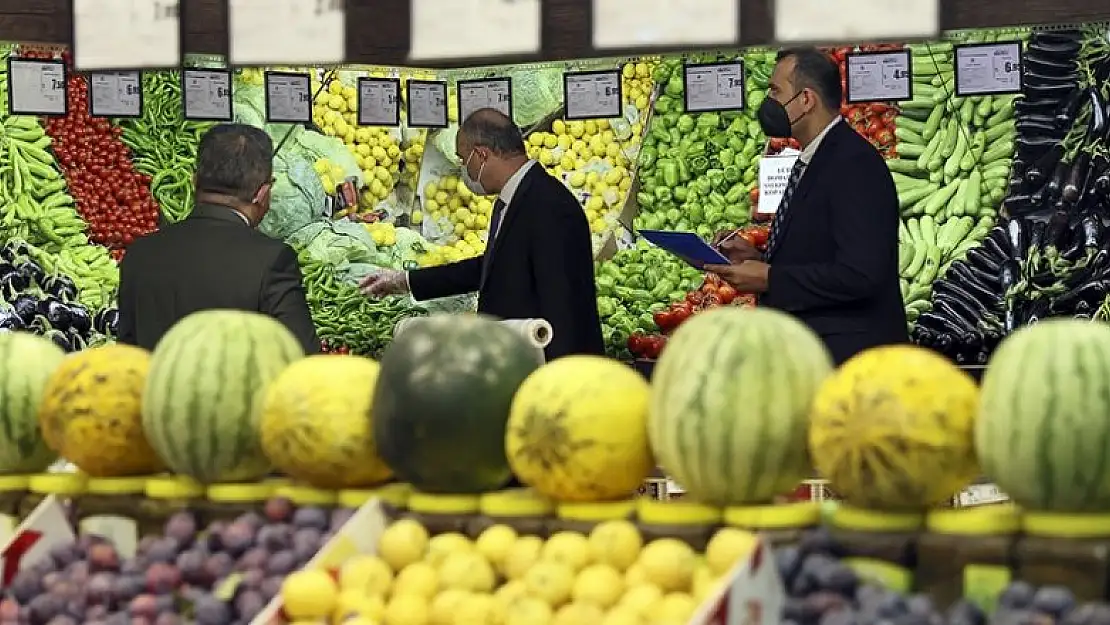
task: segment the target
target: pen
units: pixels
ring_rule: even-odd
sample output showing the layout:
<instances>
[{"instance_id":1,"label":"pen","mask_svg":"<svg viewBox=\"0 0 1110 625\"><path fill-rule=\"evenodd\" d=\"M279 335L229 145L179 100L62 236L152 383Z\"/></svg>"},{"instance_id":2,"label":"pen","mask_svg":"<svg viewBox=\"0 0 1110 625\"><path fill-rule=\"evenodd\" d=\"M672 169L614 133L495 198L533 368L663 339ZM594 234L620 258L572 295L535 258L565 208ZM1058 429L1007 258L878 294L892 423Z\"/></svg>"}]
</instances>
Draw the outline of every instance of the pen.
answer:
<instances>
[{"instance_id":1,"label":"pen","mask_svg":"<svg viewBox=\"0 0 1110 625\"><path fill-rule=\"evenodd\" d=\"M739 229L732 232L715 244L714 247L716 249L720 249L721 246L726 242L737 235L739 233Z\"/></svg>"}]
</instances>

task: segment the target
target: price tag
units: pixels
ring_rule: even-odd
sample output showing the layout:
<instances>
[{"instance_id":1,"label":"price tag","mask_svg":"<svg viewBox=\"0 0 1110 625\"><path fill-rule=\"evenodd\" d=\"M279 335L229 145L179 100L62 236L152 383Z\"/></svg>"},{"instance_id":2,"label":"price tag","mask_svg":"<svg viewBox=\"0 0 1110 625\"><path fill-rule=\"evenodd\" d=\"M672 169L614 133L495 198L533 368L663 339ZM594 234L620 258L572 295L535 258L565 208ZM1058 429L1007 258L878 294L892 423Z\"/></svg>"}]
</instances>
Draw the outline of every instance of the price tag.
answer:
<instances>
[{"instance_id":1,"label":"price tag","mask_svg":"<svg viewBox=\"0 0 1110 625\"><path fill-rule=\"evenodd\" d=\"M412 128L431 128L435 129L448 127L447 86L446 82L418 80L409 79L407 83L407 125Z\"/></svg>"},{"instance_id":2,"label":"price tag","mask_svg":"<svg viewBox=\"0 0 1110 625\"><path fill-rule=\"evenodd\" d=\"M468 58L480 58L510 55L535 54L541 50L541 0L411 0L411 42L409 58L415 61Z\"/></svg>"},{"instance_id":3,"label":"price tag","mask_svg":"<svg viewBox=\"0 0 1110 625\"><path fill-rule=\"evenodd\" d=\"M213 69L183 69L182 76L184 119L196 121L216 121L229 122L233 120L232 103L231 72L227 70Z\"/></svg>"},{"instance_id":4,"label":"price tag","mask_svg":"<svg viewBox=\"0 0 1110 625\"><path fill-rule=\"evenodd\" d=\"M395 78L358 78L358 119L359 125L368 126L400 126L400 80Z\"/></svg>"},{"instance_id":5,"label":"price tag","mask_svg":"<svg viewBox=\"0 0 1110 625\"><path fill-rule=\"evenodd\" d=\"M68 113L67 89L67 76L64 61L19 59L9 57L8 68L9 113L15 115L29 115L62 116Z\"/></svg>"},{"instance_id":6,"label":"price tag","mask_svg":"<svg viewBox=\"0 0 1110 625\"><path fill-rule=\"evenodd\" d=\"M493 108L512 118L512 103L511 78L501 78L466 80L459 80L456 85L457 91L459 118L460 122L465 121L473 111L485 108Z\"/></svg>"},{"instance_id":7,"label":"price tag","mask_svg":"<svg viewBox=\"0 0 1110 625\"><path fill-rule=\"evenodd\" d=\"M957 96L965 96L1021 93L1023 77L1021 42L1017 41L974 44L963 44L955 46L955 89Z\"/></svg>"},{"instance_id":8,"label":"price tag","mask_svg":"<svg viewBox=\"0 0 1110 625\"><path fill-rule=\"evenodd\" d=\"M723 63L687 64L684 68L685 100L685 111L692 112L744 110L745 102L744 68L742 61Z\"/></svg>"},{"instance_id":9,"label":"price tag","mask_svg":"<svg viewBox=\"0 0 1110 625\"><path fill-rule=\"evenodd\" d=\"M135 118L142 116L143 108L142 77L140 72L131 71L129 72L108 72L92 73L89 78L89 114L94 117Z\"/></svg>"},{"instance_id":10,"label":"price tag","mask_svg":"<svg viewBox=\"0 0 1110 625\"><path fill-rule=\"evenodd\" d=\"M597 49L726 45L738 43L740 31L740 0L697 0L693 2L682 2L675 0L638 0L631 9L627 0L592 0L593 47Z\"/></svg>"},{"instance_id":11,"label":"price tag","mask_svg":"<svg viewBox=\"0 0 1110 625\"><path fill-rule=\"evenodd\" d=\"M289 123L308 124L312 122L312 100L310 75L305 74L269 71L265 73L266 101L266 121L270 123Z\"/></svg>"},{"instance_id":12,"label":"price tag","mask_svg":"<svg viewBox=\"0 0 1110 625\"><path fill-rule=\"evenodd\" d=\"M570 120L614 118L622 116L622 83L620 70L600 70L602 71L570 72L564 74L564 87L565 119Z\"/></svg>"},{"instance_id":13,"label":"price tag","mask_svg":"<svg viewBox=\"0 0 1110 625\"><path fill-rule=\"evenodd\" d=\"M346 59L346 0L228 0L229 63L239 66L341 64Z\"/></svg>"},{"instance_id":14,"label":"price tag","mask_svg":"<svg viewBox=\"0 0 1110 625\"><path fill-rule=\"evenodd\" d=\"M774 40L781 43L796 43L892 40L899 41L910 39L938 39L940 34L940 0L854 0L849 4L817 0L776 0L774 4Z\"/></svg>"},{"instance_id":15,"label":"price tag","mask_svg":"<svg viewBox=\"0 0 1110 625\"><path fill-rule=\"evenodd\" d=\"M890 102L903 101L912 99L912 85L911 54L908 49L892 51L858 52L847 55L846 62L847 100L850 103L873 102Z\"/></svg>"},{"instance_id":16,"label":"price tag","mask_svg":"<svg viewBox=\"0 0 1110 625\"><path fill-rule=\"evenodd\" d=\"M144 68L169 68L181 66L179 0L72 0L73 36L73 63L77 71Z\"/></svg>"},{"instance_id":17,"label":"price tag","mask_svg":"<svg viewBox=\"0 0 1110 625\"><path fill-rule=\"evenodd\" d=\"M786 155L764 156L759 160L759 197L756 212L761 215L773 215L777 210L787 187L793 167L799 156L798 154Z\"/></svg>"}]
</instances>

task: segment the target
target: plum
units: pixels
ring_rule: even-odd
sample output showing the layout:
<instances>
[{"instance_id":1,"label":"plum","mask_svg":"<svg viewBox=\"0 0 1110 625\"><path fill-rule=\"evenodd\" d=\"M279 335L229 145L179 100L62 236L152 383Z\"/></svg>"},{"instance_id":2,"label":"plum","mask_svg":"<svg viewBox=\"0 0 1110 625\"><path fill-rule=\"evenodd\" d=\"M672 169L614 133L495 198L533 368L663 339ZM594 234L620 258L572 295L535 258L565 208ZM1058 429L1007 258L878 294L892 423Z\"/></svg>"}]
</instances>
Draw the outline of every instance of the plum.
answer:
<instances>
[{"instance_id":1,"label":"plum","mask_svg":"<svg viewBox=\"0 0 1110 625\"><path fill-rule=\"evenodd\" d=\"M222 601L210 595L206 595L198 599L193 606L193 615L197 625L226 625L232 622L232 618L231 611L228 605Z\"/></svg>"},{"instance_id":2,"label":"plum","mask_svg":"<svg viewBox=\"0 0 1110 625\"><path fill-rule=\"evenodd\" d=\"M293 514L292 521L293 525L298 528L309 528L318 530L321 532L328 530L330 523L329 514L325 509L313 506L304 506L296 509Z\"/></svg>"},{"instance_id":3,"label":"plum","mask_svg":"<svg viewBox=\"0 0 1110 625\"><path fill-rule=\"evenodd\" d=\"M128 613L133 618L145 618L152 619L157 617L158 613L158 603L155 595L143 593L133 598L128 605Z\"/></svg>"},{"instance_id":4,"label":"plum","mask_svg":"<svg viewBox=\"0 0 1110 625\"><path fill-rule=\"evenodd\" d=\"M966 599L959 599L950 606L946 614L946 623L949 625L986 625L987 617L977 605Z\"/></svg>"},{"instance_id":5,"label":"plum","mask_svg":"<svg viewBox=\"0 0 1110 625\"><path fill-rule=\"evenodd\" d=\"M24 605L28 604L31 600L42 593L44 589L42 582L42 576L29 571L22 571L15 576L8 590L12 597L19 603Z\"/></svg>"},{"instance_id":6,"label":"plum","mask_svg":"<svg viewBox=\"0 0 1110 625\"><path fill-rule=\"evenodd\" d=\"M297 557L299 562L305 563L315 555L325 543L323 536L317 529L305 529L297 530L293 538L293 550Z\"/></svg>"},{"instance_id":7,"label":"plum","mask_svg":"<svg viewBox=\"0 0 1110 625\"><path fill-rule=\"evenodd\" d=\"M176 512L165 522L163 535L174 539L183 546L190 546L196 537L197 529L197 523L195 518L190 512Z\"/></svg>"},{"instance_id":8,"label":"plum","mask_svg":"<svg viewBox=\"0 0 1110 625\"><path fill-rule=\"evenodd\" d=\"M820 591L808 595L804 599L804 604L803 609L806 614L822 614L844 608L849 607L849 603L843 596L838 593L826 591Z\"/></svg>"},{"instance_id":9,"label":"plum","mask_svg":"<svg viewBox=\"0 0 1110 625\"><path fill-rule=\"evenodd\" d=\"M255 528L249 523L236 521L228 526L221 536L221 541L224 551L233 557L237 558L255 545Z\"/></svg>"},{"instance_id":10,"label":"plum","mask_svg":"<svg viewBox=\"0 0 1110 625\"><path fill-rule=\"evenodd\" d=\"M40 625L48 622L55 617L65 613L66 604L63 598L50 594L41 594L32 599L28 604L28 616L31 623Z\"/></svg>"},{"instance_id":11,"label":"plum","mask_svg":"<svg viewBox=\"0 0 1110 625\"><path fill-rule=\"evenodd\" d=\"M47 625L80 625L80 621L75 617L68 615L59 615L48 621Z\"/></svg>"},{"instance_id":12,"label":"plum","mask_svg":"<svg viewBox=\"0 0 1110 625\"><path fill-rule=\"evenodd\" d=\"M291 525L285 524L273 524L262 527L258 532L256 539L257 544L262 547L271 551L277 551L290 548L292 545L294 531Z\"/></svg>"},{"instance_id":13,"label":"plum","mask_svg":"<svg viewBox=\"0 0 1110 625\"><path fill-rule=\"evenodd\" d=\"M207 558L204 553L196 550L189 550L181 553L176 560L176 565L181 575L181 579L188 584L200 586L206 586L212 583L213 579L208 573L205 567Z\"/></svg>"},{"instance_id":14,"label":"plum","mask_svg":"<svg viewBox=\"0 0 1110 625\"><path fill-rule=\"evenodd\" d=\"M44 589L48 591L52 590L57 584L64 580L64 576L61 572L53 571L42 576L42 584Z\"/></svg>"},{"instance_id":15,"label":"plum","mask_svg":"<svg viewBox=\"0 0 1110 625\"><path fill-rule=\"evenodd\" d=\"M179 544L175 539L162 537L156 540L151 543L143 555L146 561L153 564L158 562L169 563L174 562L181 549Z\"/></svg>"},{"instance_id":16,"label":"plum","mask_svg":"<svg viewBox=\"0 0 1110 625\"><path fill-rule=\"evenodd\" d=\"M116 577L112 574L108 572L98 572L91 575L88 580L86 591L87 598L89 603L95 605L110 605L113 600L113 592L115 588Z\"/></svg>"},{"instance_id":17,"label":"plum","mask_svg":"<svg viewBox=\"0 0 1110 625\"><path fill-rule=\"evenodd\" d=\"M1022 581L1016 581L1009 584L999 597L998 604L1000 607L1010 609L1021 609L1028 608L1032 603L1033 597L1035 593L1035 589L1032 585Z\"/></svg>"},{"instance_id":18,"label":"plum","mask_svg":"<svg viewBox=\"0 0 1110 625\"><path fill-rule=\"evenodd\" d=\"M202 536L198 538L198 543L202 544L211 552L223 551L222 536L229 524L223 521L218 520L210 523Z\"/></svg>"},{"instance_id":19,"label":"plum","mask_svg":"<svg viewBox=\"0 0 1110 625\"><path fill-rule=\"evenodd\" d=\"M255 590L246 590L239 593L234 602L234 606L236 614L240 620L249 621L262 611L268 603L261 593Z\"/></svg>"},{"instance_id":20,"label":"plum","mask_svg":"<svg viewBox=\"0 0 1110 625\"><path fill-rule=\"evenodd\" d=\"M254 569L260 569L264 567L269 555L267 551L261 548L253 548L240 556L236 563L236 570L243 571Z\"/></svg>"},{"instance_id":21,"label":"plum","mask_svg":"<svg viewBox=\"0 0 1110 625\"><path fill-rule=\"evenodd\" d=\"M264 515L270 522L277 523L287 522L292 518L294 507L292 503L289 499L282 497L275 497L268 500L264 507Z\"/></svg>"},{"instance_id":22,"label":"plum","mask_svg":"<svg viewBox=\"0 0 1110 625\"><path fill-rule=\"evenodd\" d=\"M256 589L260 588L261 584L265 577L264 572L259 568L254 568L243 571L240 575L240 580L239 584L240 588L249 589Z\"/></svg>"},{"instance_id":23,"label":"plum","mask_svg":"<svg viewBox=\"0 0 1110 625\"><path fill-rule=\"evenodd\" d=\"M184 625L185 621L179 615L167 612L162 612L155 620L153 625Z\"/></svg>"},{"instance_id":24,"label":"plum","mask_svg":"<svg viewBox=\"0 0 1110 625\"><path fill-rule=\"evenodd\" d=\"M90 570L95 571L118 571L120 566L120 557L115 547L109 543L97 543L89 547L87 551L87 559L90 565Z\"/></svg>"},{"instance_id":25,"label":"plum","mask_svg":"<svg viewBox=\"0 0 1110 625\"><path fill-rule=\"evenodd\" d=\"M265 599L268 601L272 599L279 594L284 578L283 576L273 576L265 578L259 586L259 589Z\"/></svg>"},{"instance_id":26,"label":"plum","mask_svg":"<svg viewBox=\"0 0 1110 625\"><path fill-rule=\"evenodd\" d=\"M1066 617L1060 621L1061 625L1110 625L1110 605L1100 602L1098 603L1085 603L1068 613Z\"/></svg>"},{"instance_id":27,"label":"plum","mask_svg":"<svg viewBox=\"0 0 1110 625\"><path fill-rule=\"evenodd\" d=\"M266 565L265 571L269 575L288 575L298 568L299 563L294 553L289 550L277 552L271 555Z\"/></svg>"},{"instance_id":28,"label":"plum","mask_svg":"<svg viewBox=\"0 0 1110 625\"><path fill-rule=\"evenodd\" d=\"M819 621L819 625L864 625L857 612L847 607L843 607L835 609L829 610L822 615Z\"/></svg>"},{"instance_id":29,"label":"plum","mask_svg":"<svg viewBox=\"0 0 1110 625\"><path fill-rule=\"evenodd\" d=\"M813 529L803 532L798 543L798 548L802 551L803 555L818 554L822 554L836 556L842 555L839 547L829 531L823 527Z\"/></svg>"},{"instance_id":30,"label":"plum","mask_svg":"<svg viewBox=\"0 0 1110 625\"><path fill-rule=\"evenodd\" d=\"M69 543L67 544L59 544L54 546L50 549L49 556L53 561L54 565L57 569L63 569L72 563L80 559L82 555L75 544Z\"/></svg>"},{"instance_id":31,"label":"plum","mask_svg":"<svg viewBox=\"0 0 1110 625\"><path fill-rule=\"evenodd\" d=\"M123 605L146 590L146 581L143 575L137 574L131 574L129 575L120 575L115 578L111 593L113 601L118 605Z\"/></svg>"},{"instance_id":32,"label":"plum","mask_svg":"<svg viewBox=\"0 0 1110 625\"><path fill-rule=\"evenodd\" d=\"M104 619L110 614L110 610L107 606L99 605L90 605L86 607L84 618L87 620L93 620Z\"/></svg>"},{"instance_id":33,"label":"plum","mask_svg":"<svg viewBox=\"0 0 1110 625\"><path fill-rule=\"evenodd\" d=\"M151 565L145 574L146 586L147 591L151 593L160 594L173 592L181 583L181 577L180 573L176 567L170 564L159 562Z\"/></svg>"},{"instance_id":34,"label":"plum","mask_svg":"<svg viewBox=\"0 0 1110 625\"><path fill-rule=\"evenodd\" d=\"M232 522L238 524L243 524L251 528L255 533L263 526L266 524L266 519L261 514L252 511L240 515Z\"/></svg>"},{"instance_id":35,"label":"plum","mask_svg":"<svg viewBox=\"0 0 1110 625\"><path fill-rule=\"evenodd\" d=\"M1071 611L1076 605L1075 595L1067 588L1060 586L1045 586L1036 590L1032 598L1031 605L1034 610L1059 618Z\"/></svg>"},{"instance_id":36,"label":"plum","mask_svg":"<svg viewBox=\"0 0 1110 625\"><path fill-rule=\"evenodd\" d=\"M205 561L204 568L207 576L214 580L224 577L231 573L234 569L235 561L231 556L225 553L218 553L210 556Z\"/></svg>"}]
</instances>

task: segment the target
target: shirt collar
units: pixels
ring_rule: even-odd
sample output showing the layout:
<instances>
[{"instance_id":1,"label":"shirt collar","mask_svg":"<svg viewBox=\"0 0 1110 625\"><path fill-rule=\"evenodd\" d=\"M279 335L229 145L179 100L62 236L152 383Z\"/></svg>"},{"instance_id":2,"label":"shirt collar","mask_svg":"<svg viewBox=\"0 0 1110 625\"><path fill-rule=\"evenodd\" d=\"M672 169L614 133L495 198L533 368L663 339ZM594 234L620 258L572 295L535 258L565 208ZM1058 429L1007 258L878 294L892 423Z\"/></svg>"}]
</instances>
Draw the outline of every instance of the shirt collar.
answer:
<instances>
[{"instance_id":1,"label":"shirt collar","mask_svg":"<svg viewBox=\"0 0 1110 625\"><path fill-rule=\"evenodd\" d=\"M801 153L800 159L803 164L808 165L812 160L820 144L832 128L841 120L841 116L836 116L815 138Z\"/></svg>"},{"instance_id":2,"label":"shirt collar","mask_svg":"<svg viewBox=\"0 0 1110 625\"><path fill-rule=\"evenodd\" d=\"M525 164L520 167L507 181L500 192L499 198L506 206L510 204L524 176L529 172L531 168L536 162L535 160L528 160Z\"/></svg>"}]
</instances>

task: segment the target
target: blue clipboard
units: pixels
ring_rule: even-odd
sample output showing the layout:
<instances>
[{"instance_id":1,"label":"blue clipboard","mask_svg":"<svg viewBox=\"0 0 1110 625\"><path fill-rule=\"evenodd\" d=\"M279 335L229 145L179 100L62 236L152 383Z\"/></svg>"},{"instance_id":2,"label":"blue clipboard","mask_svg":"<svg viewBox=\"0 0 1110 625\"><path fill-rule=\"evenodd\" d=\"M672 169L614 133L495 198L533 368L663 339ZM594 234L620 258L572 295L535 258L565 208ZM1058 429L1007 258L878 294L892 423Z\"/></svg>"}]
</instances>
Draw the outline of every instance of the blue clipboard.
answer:
<instances>
[{"instance_id":1,"label":"blue clipboard","mask_svg":"<svg viewBox=\"0 0 1110 625\"><path fill-rule=\"evenodd\" d=\"M667 251L695 267L699 268L706 264L729 264L729 260L695 233L657 230L639 230L638 233L651 243Z\"/></svg>"}]
</instances>

